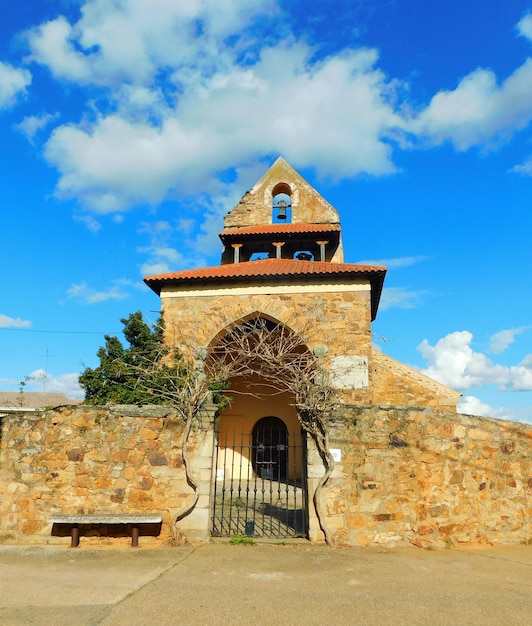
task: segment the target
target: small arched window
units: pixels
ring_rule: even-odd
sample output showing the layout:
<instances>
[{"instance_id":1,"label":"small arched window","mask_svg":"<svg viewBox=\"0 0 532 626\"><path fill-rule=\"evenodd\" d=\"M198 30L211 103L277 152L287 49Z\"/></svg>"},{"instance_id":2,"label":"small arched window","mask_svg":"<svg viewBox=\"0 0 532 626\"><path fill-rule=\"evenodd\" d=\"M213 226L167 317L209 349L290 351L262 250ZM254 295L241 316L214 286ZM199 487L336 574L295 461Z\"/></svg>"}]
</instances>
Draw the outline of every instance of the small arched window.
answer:
<instances>
[{"instance_id":1,"label":"small arched window","mask_svg":"<svg viewBox=\"0 0 532 626\"><path fill-rule=\"evenodd\" d=\"M291 223L292 219L291 187L286 183L279 183L272 189L272 224L281 223Z\"/></svg>"}]
</instances>

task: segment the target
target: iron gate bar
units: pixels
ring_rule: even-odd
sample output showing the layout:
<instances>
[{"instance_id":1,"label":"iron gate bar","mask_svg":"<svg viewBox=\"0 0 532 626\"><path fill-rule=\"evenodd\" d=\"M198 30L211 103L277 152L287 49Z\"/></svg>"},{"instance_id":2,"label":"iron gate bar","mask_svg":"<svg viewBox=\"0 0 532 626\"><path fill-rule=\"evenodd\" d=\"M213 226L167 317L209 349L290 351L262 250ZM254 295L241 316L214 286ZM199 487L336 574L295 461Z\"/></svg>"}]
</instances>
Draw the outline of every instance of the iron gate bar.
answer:
<instances>
[{"instance_id":1,"label":"iron gate bar","mask_svg":"<svg viewBox=\"0 0 532 626\"><path fill-rule=\"evenodd\" d=\"M269 446L260 445L246 434L233 431L231 443L226 436L224 448L220 451L220 441L216 440L214 483L212 503L212 535L229 537L239 535L276 538L307 537L306 442L303 432L301 438L301 444L280 443L279 433L270 432L262 435L273 444ZM258 460L259 455L263 459L262 466ZM301 465L298 473L298 461ZM280 465L286 462L286 468Z\"/></svg>"}]
</instances>

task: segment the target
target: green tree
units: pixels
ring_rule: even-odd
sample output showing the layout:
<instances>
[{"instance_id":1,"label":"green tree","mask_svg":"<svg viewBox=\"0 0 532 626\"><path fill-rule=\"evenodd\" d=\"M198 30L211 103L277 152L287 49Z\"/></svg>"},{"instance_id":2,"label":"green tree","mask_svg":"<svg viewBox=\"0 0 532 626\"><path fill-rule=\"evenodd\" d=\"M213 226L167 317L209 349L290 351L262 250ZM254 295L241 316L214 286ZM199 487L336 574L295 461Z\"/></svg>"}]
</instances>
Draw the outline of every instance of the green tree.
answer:
<instances>
[{"instance_id":1,"label":"green tree","mask_svg":"<svg viewBox=\"0 0 532 626\"><path fill-rule=\"evenodd\" d=\"M85 404L105 405L110 403L125 404L163 404L173 408L177 417L184 426L181 449L187 480L194 492L194 498L185 504L175 517L177 521L189 514L195 507L199 496L199 483L188 458L188 442L190 434L204 406L211 400L221 410L230 403L224 394L231 369L223 360L215 360L207 371L204 366L204 354L193 354L187 361L176 347L168 348L163 341L163 321L152 327L145 323L139 311L120 321L124 326L123 333L130 347L125 348L116 336L105 336L106 345L97 352L101 364L95 368L87 368L80 376L80 384L86 391Z\"/></svg>"},{"instance_id":2,"label":"green tree","mask_svg":"<svg viewBox=\"0 0 532 626\"><path fill-rule=\"evenodd\" d=\"M123 334L130 347L125 347L116 336L105 335L105 346L100 348L97 353L100 363L96 368L86 368L79 378L80 384L85 391L85 403L93 405L118 404L168 404L169 395L175 394L176 387L187 374L187 369L180 354L165 347L163 343L163 331L162 320L154 326L147 325L140 311L120 320L124 327Z\"/></svg>"}]
</instances>

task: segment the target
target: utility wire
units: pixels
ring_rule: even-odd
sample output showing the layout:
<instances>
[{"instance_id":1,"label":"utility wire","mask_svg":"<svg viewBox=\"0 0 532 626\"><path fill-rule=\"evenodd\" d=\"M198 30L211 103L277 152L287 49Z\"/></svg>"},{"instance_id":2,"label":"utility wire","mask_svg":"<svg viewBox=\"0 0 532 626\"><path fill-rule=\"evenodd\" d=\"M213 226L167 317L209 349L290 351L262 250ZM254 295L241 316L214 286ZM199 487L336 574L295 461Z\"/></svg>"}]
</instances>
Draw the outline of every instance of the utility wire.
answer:
<instances>
[{"instance_id":1,"label":"utility wire","mask_svg":"<svg viewBox=\"0 0 532 626\"><path fill-rule=\"evenodd\" d=\"M109 334L108 332L88 331L72 331L50 330L43 330L23 328L16 328L0 327L0 331L8 331L23 332L38 333L61 334L86 334L91 335L93 334L98 335L102 335Z\"/></svg>"}]
</instances>

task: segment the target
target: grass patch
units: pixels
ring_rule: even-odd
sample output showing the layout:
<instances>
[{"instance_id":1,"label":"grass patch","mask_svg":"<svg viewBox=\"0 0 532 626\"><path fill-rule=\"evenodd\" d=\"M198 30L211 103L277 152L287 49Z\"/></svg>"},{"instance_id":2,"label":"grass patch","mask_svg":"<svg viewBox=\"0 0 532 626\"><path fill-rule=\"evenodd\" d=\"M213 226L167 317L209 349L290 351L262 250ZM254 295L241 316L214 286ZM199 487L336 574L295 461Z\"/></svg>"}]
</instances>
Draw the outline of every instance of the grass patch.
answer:
<instances>
[{"instance_id":1,"label":"grass patch","mask_svg":"<svg viewBox=\"0 0 532 626\"><path fill-rule=\"evenodd\" d=\"M255 543L254 539L250 537L246 536L235 536L230 539L229 542L230 543L234 545L254 545Z\"/></svg>"}]
</instances>

